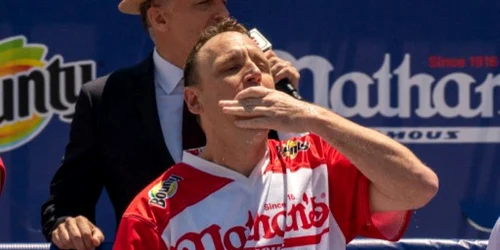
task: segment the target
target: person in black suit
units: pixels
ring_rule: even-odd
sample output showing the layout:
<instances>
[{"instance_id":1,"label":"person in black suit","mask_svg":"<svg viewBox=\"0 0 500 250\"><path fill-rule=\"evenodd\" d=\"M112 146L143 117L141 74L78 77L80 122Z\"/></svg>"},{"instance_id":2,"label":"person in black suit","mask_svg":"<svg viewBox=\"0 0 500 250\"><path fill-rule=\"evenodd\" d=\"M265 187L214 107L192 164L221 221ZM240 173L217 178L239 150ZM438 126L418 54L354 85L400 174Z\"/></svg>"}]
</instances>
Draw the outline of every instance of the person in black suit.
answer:
<instances>
[{"instance_id":1,"label":"person in black suit","mask_svg":"<svg viewBox=\"0 0 500 250\"><path fill-rule=\"evenodd\" d=\"M71 125L70 136L62 162L50 185L50 197L42 206L42 226L44 237L62 249L90 249L98 246L104 241L104 236L100 229L95 226L95 207L103 188L106 188L115 211L116 221L120 221L121 216L128 205L139 191L173 164L181 160L182 150L204 146L205 137L198 124L196 118L183 105L183 94L182 69L189 52L206 26L210 25L229 15L226 5L226 0L123 0L118 7L123 13L140 15L155 44L155 49L144 61L132 67L117 70L108 75L85 84L82 88L76 104L74 117ZM288 63L278 58L270 50L266 55L273 66L272 70L275 82L288 78L295 86L299 83L299 72ZM269 137L278 137L278 132L273 132Z\"/></svg>"}]
</instances>

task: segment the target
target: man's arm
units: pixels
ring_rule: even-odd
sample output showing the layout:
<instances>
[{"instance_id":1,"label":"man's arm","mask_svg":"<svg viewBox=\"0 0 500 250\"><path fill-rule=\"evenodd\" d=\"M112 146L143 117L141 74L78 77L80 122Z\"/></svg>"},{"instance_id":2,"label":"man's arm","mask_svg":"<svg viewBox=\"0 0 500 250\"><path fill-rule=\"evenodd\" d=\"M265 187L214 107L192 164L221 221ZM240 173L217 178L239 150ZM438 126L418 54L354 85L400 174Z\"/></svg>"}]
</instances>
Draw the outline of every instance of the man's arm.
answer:
<instances>
[{"instance_id":1,"label":"man's arm","mask_svg":"<svg viewBox=\"0 0 500 250\"><path fill-rule=\"evenodd\" d=\"M349 159L371 182L370 193L370 204L373 212L417 209L428 203L436 193L438 189L438 179L435 173L424 165L409 149L392 139L374 130L356 124L330 111L311 104L312 111L303 121L308 130L321 137Z\"/></svg>"},{"instance_id":2,"label":"man's arm","mask_svg":"<svg viewBox=\"0 0 500 250\"><path fill-rule=\"evenodd\" d=\"M428 168L408 149L399 143L376 131L358 125L328 110L313 104L297 100L287 95L277 91L260 87L251 87L242 91L235 96L235 100L220 101L223 113L254 118L237 120L236 125L245 128L260 128L273 129L285 132L309 132L317 134L349 159L371 183L370 192L370 200L372 212L416 209L428 203L436 193L438 188L438 179L434 172Z\"/></svg>"},{"instance_id":3,"label":"man's arm","mask_svg":"<svg viewBox=\"0 0 500 250\"><path fill-rule=\"evenodd\" d=\"M61 223L65 223L70 219L74 217L80 216L91 221L95 221L95 206L99 198L103 188L102 175L102 169L99 168L99 155L96 148L96 120L95 105L97 105L94 97L101 94L106 78L100 78L95 81L88 83L83 86L75 107L75 112L71 126L70 137L62 162L53 179L50 186L50 197L42 206L42 227L43 233L47 241L53 240L52 233ZM75 227L81 224L82 219L78 220L76 224L73 218L65 229L68 231L76 231Z\"/></svg>"},{"instance_id":4,"label":"man's arm","mask_svg":"<svg viewBox=\"0 0 500 250\"><path fill-rule=\"evenodd\" d=\"M114 243L113 250L150 250L148 249L166 250L168 249L159 232L155 230L159 228L151 222L138 216L134 215L124 215L120 223Z\"/></svg>"}]
</instances>

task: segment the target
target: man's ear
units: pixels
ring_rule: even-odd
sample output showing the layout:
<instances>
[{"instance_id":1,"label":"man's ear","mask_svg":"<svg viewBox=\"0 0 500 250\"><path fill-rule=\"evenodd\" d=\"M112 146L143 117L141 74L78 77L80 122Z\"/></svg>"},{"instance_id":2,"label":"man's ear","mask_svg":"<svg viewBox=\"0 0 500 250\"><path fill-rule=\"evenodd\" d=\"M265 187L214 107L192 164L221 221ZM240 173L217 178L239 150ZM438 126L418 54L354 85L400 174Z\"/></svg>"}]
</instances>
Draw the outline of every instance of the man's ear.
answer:
<instances>
[{"instance_id":1,"label":"man's ear","mask_svg":"<svg viewBox=\"0 0 500 250\"><path fill-rule=\"evenodd\" d=\"M185 87L184 92L184 100L190 112L196 115L200 115L203 111L203 108L200 102L199 95L200 97L200 91L198 88L194 87Z\"/></svg>"},{"instance_id":2,"label":"man's ear","mask_svg":"<svg viewBox=\"0 0 500 250\"><path fill-rule=\"evenodd\" d=\"M159 31L164 32L168 30L167 21L168 15L167 11L163 8L159 7L152 7L148 9L147 13L149 22L152 28Z\"/></svg>"}]
</instances>

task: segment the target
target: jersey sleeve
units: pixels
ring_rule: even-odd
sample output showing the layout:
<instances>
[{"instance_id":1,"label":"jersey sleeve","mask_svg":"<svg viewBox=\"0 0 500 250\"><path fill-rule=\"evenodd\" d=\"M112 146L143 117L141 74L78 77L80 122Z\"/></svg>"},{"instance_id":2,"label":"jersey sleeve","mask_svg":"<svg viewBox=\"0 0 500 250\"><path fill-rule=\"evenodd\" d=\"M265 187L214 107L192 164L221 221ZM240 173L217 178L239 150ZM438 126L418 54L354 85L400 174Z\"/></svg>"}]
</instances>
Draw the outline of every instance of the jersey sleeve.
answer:
<instances>
[{"instance_id":1,"label":"jersey sleeve","mask_svg":"<svg viewBox=\"0 0 500 250\"><path fill-rule=\"evenodd\" d=\"M326 163L328 171L329 199L331 212L343 233L347 243L358 236L387 240L396 241L400 239L408 226L411 211L405 211L372 213L370 207L370 199L369 195L370 182L358 169L350 160L326 142L317 136L313 136L313 142L318 149L318 153L322 154Z\"/></svg>"},{"instance_id":2,"label":"jersey sleeve","mask_svg":"<svg viewBox=\"0 0 500 250\"><path fill-rule=\"evenodd\" d=\"M160 234L158 233L154 224L140 217L132 215L124 215L122 219L116 236L114 245L112 250L146 250L150 249L167 250L168 248L165 243L162 239Z\"/></svg>"},{"instance_id":3,"label":"jersey sleeve","mask_svg":"<svg viewBox=\"0 0 500 250\"><path fill-rule=\"evenodd\" d=\"M167 224L168 224L170 207L167 201L160 197L164 197L161 189L166 177L168 180L168 170L153 181L140 192L136 196L131 202L123 214L119 224L114 243L113 250L142 250L151 249L168 250L167 244L162 238L162 234Z\"/></svg>"},{"instance_id":4,"label":"jersey sleeve","mask_svg":"<svg viewBox=\"0 0 500 250\"><path fill-rule=\"evenodd\" d=\"M3 189L6 177L6 171L5 167L1 158L0 159L0 194L1 194Z\"/></svg>"}]
</instances>

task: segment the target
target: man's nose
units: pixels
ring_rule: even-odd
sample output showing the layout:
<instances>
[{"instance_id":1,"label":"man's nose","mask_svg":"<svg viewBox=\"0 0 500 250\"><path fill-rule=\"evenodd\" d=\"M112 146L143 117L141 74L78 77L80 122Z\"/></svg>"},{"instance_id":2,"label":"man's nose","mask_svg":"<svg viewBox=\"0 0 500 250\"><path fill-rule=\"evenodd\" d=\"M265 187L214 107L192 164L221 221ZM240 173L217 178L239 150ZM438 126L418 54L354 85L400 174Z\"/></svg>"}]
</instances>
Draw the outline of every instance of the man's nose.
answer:
<instances>
[{"instance_id":1,"label":"man's nose","mask_svg":"<svg viewBox=\"0 0 500 250\"><path fill-rule=\"evenodd\" d=\"M213 15L213 20L216 22L218 22L225 18L229 16L229 12L225 3L223 2L225 1L218 1L216 9Z\"/></svg>"},{"instance_id":2,"label":"man's nose","mask_svg":"<svg viewBox=\"0 0 500 250\"><path fill-rule=\"evenodd\" d=\"M244 87L257 86L261 85L262 75L262 73L258 67L254 64L253 63L250 69L249 69L247 73L244 77L244 82L246 86Z\"/></svg>"}]
</instances>

